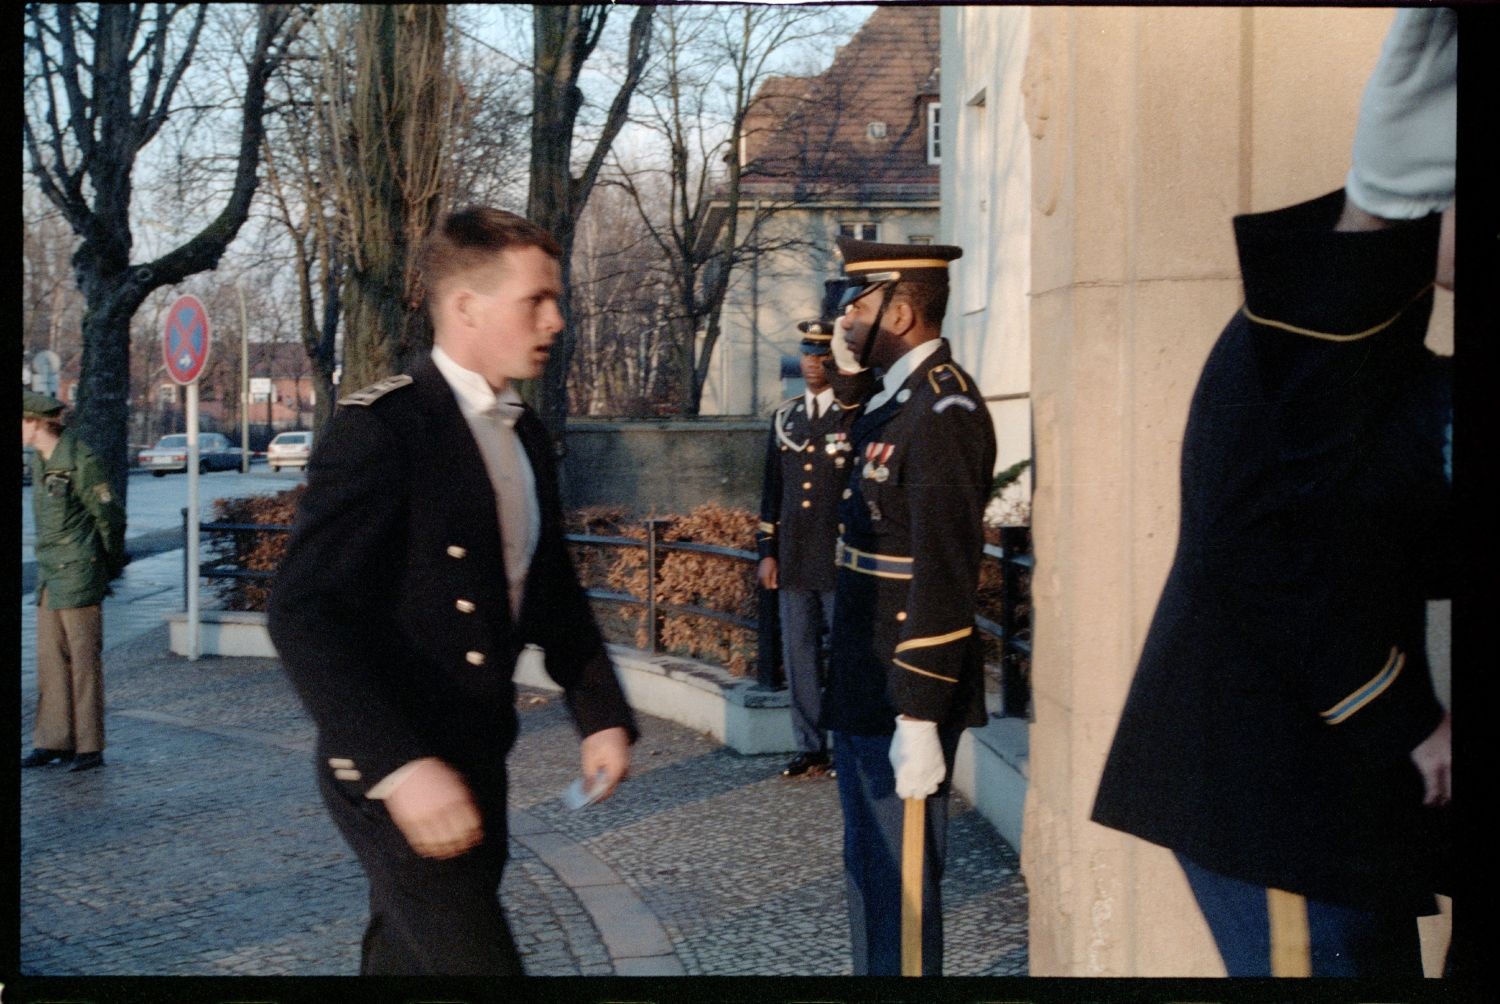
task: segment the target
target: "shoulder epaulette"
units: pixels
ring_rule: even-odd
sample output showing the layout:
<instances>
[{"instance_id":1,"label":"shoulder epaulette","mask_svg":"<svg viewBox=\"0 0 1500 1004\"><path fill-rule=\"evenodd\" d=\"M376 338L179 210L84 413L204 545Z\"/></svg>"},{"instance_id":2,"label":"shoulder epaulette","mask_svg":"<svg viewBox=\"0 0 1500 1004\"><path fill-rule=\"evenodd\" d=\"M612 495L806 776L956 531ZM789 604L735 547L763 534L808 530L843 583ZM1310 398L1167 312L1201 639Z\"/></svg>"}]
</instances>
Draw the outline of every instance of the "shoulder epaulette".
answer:
<instances>
[{"instance_id":1,"label":"shoulder epaulette","mask_svg":"<svg viewBox=\"0 0 1500 1004\"><path fill-rule=\"evenodd\" d=\"M968 388L967 382L957 368L948 363L942 363L932 368L928 374L928 380L934 392L940 394L945 390L944 385L955 385L960 392L967 392Z\"/></svg>"},{"instance_id":2,"label":"shoulder epaulette","mask_svg":"<svg viewBox=\"0 0 1500 1004\"><path fill-rule=\"evenodd\" d=\"M389 392L413 383L413 378L406 374L398 374L383 379L356 392L339 399L337 404L344 405L368 406Z\"/></svg>"}]
</instances>

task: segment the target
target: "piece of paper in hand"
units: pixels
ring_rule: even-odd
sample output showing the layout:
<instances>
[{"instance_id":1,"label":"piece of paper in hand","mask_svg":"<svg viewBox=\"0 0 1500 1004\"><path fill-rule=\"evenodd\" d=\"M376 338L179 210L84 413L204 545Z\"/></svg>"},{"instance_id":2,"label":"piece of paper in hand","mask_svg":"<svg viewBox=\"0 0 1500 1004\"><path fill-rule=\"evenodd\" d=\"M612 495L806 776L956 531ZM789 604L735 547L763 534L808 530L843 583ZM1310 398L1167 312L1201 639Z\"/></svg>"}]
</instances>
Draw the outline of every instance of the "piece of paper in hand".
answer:
<instances>
[{"instance_id":1,"label":"piece of paper in hand","mask_svg":"<svg viewBox=\"0 0 1500 1004\"><path fill-rule=\"evenodd\" d=\"M597 801L602 795L606 789L604 773L601 769L596 775L591 785L586 786L585 779L581 777L575 779L563 793L562 799L566 807L572 810L578 810Z\"/></svg>"}]
</instances>

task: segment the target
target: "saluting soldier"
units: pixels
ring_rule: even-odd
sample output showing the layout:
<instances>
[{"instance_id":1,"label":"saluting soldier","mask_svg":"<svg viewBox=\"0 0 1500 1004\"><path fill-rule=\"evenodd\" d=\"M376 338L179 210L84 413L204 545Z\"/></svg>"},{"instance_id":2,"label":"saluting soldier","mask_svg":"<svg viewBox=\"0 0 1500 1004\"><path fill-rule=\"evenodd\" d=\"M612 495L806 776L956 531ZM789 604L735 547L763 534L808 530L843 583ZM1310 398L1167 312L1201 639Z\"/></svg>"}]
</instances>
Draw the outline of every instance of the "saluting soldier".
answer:
<instances>
[{"instance_id":1,"label":"saluting soldier","mask_svg":"<svg viewBox=\"0 0 1500 1004\"><path fill-rule=\"evenodd\" d=\"M582 775L607 795L626 773L636 728L564 543L553 459L541 421L521 401L511 381L539 377L561 327L559 246L549 234L518 215L475 207L447 216L426 239L421 266L435 332L431 358L344 399L316 447L289 548L272 591L269 626L283 664L318 728L316 776L329 811L368 874L371 913L362 948L361 974L521 974L522 967L497 897L507 851L505 758L518 732L511 671L524 644L539 644L582 736Z\"/></svg>"},{"instance_id":2,"label":"saluting soldier","mask_svg":"<svg viewBox=\"0 0 1500 1004\"><path fill-rule=\"evenodd\" d=\"M833 733L834 758L845 821L845 863L855 974L894 975L902 972L901 889L905 800L925 800L921 863L920 972L940 976L943 952L940 884L944 862L948 796L954 755L962 729L985 722L981 651L973 629L984 521L997 448L988 409L972 376L956 364L940 332L948 294L948 263L963 253L953 246L888 244L839 239L847 279L846 310L833 340L840 400L851 406L873 389L851 429L852 465L841 503L831 662L822 720Z\"/></svg>"},{"instance_id":3,"label":"saluting soldier","mask_svg":"<svg viewBox=\"0 0 1500 1004\"><path fill-rule=\"evenodd\" d=\"M23 389L22 444L33 448L32 475L37 571L37 678L38 700L32 751L20 761L23 769L68 760L70 773L104 765L104 708L102 654L102 601L126 563L124 536L126 516L123 504L112 492L107 472L88 446L61 421L65 404L47 395Z\"/></svg>"},{"instance_id":4,"label":"saluting soldier","mask_svg":"<svg viewBox=\"0 0 1500 1004\"><path fill-rule=\"evenodd\" d=\"M841 282L833 279L826 284L822 317L799 323L802 374L807 386L803 394L783 402L773 414L765 464L759 526L756 537L759 581L763 588L777 591L783 660L790 692L793 731L798 753L782 771L783 777L819 777L832 773L826 733L819 724L825 672L826 634L831 633L838 501L848 478L852 448L848 429L858 409L846 409L835 400L826 369Z\"/></svg>"}]
</instances>

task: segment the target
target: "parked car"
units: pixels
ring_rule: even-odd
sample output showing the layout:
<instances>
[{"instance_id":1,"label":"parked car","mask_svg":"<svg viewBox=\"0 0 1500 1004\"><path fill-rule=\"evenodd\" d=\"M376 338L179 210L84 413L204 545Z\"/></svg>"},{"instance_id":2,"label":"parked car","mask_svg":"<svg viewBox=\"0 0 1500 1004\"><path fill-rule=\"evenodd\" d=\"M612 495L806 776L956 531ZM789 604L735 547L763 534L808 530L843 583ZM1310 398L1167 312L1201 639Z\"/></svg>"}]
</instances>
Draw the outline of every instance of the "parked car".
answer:
<instances>
[{"instance_id":1,"label":"parked car","mask_svg":"<svg viewBox=\"0 0 1500 1004\"><path fill-rule=\"evenodd\" d=\"M159 478L169 472L186 471L189 442L186 434L173 434L161 437L153 448L142 451L138 456L138 464ZM199 473L219 470L237 470L241 464L241 449L231 444L227 437L219 433L200 433L198 441L199 449Z\"/></svg>"},{"instance_id":2,"label":"parked car","mask_svg":"<svg viewBox=\"0 0 1500 1004\"><path fill-rule=\"evenodd\" d=\"M312 449L313 435L312 431L290 431L278 434L269 442L266 453L267 461L271 471L275 472L284 467L306 467Z\"/></svg>"}]
</instances>

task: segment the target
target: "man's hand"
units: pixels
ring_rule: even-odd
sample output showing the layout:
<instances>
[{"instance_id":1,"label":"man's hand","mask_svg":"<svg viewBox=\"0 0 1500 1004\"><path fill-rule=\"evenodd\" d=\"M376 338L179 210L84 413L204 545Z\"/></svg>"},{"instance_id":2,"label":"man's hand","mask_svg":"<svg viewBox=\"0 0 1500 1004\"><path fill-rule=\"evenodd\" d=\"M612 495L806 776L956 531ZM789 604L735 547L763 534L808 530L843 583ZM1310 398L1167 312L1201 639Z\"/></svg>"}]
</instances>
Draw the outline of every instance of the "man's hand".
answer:
<instances>
[{"instance_id":1,"label":"man's hand","mask_svg":"<svg viewBox=\"0 0 1500 1004\"><path fill-rule=\"evenodd\" d=\"M861 365L845 339L844 332L849 329L845 319L841 318L839 323L834 325L834 332L830 342L830 346L832 357L838 370L844 373L851 374L860 372L867 368Z\"/></svg>"},{"instance_id":2,"label":"man's hand","mask_svg":"<svg viewBox=\"0 0 1500 1004\"><path fill-rule=\"evenodd\" d=\"M1439 725L1430 736L1411 751L1410 756L1421 775L1424 783L1424 795L1423 804L1427 806L1441 806L1451 802L1452 792L1451 763L1452 759L1451 736L1451 714L1446 713Z\"/></svg>"},{"instance_id":3,"label":"man's hand","mask_svg":"<svg viewBox=\"0 0 1500 1004\"><path fill-rule=\"evenodd\" d=\"M581 760L582 776L591 789L597 777L602 773L603 793L598 796L598 801L610 796L628 771L630 760L630 744L628 732L622 727L612 727L590 734L583 739L581 745Z\"/></svg>"},{"instance_id":4,"label":"man's hand","mask_svg":"<svg viewBox=\"0 0 1500 1004\"><path fill-rule=\"evenodd\" d=\"M946 767L935 722L909 718L904 716L898 716L888 755L895 774L896 795L904 799L916 799L925 798L934 793L944 779Z\"/></svg>"},{"instance_id":5,"label":"man's hand","mask_svg":"<svg viewBox=\"0 0 1500 1004\"><path fill-rule=\"evenodd\" d=\"M460 775L442 760L430 757L417 761L416 767L383 799L389 814L415 852L425 857L439 859L455 857L471 849L483 839L481 818L468 788Z\"/></svg>"},{"instance_id":6,"label":"man's hand","mask_svg":"<svg viewBox=\"0 0 1500 1004\"><path fill-rule=\"evenodd\" d=\"M758 582L762 588L769 590L778 590L778 563L775 557L768 556L759 560L757 571Z\"/></svg>"}]
</instances>

